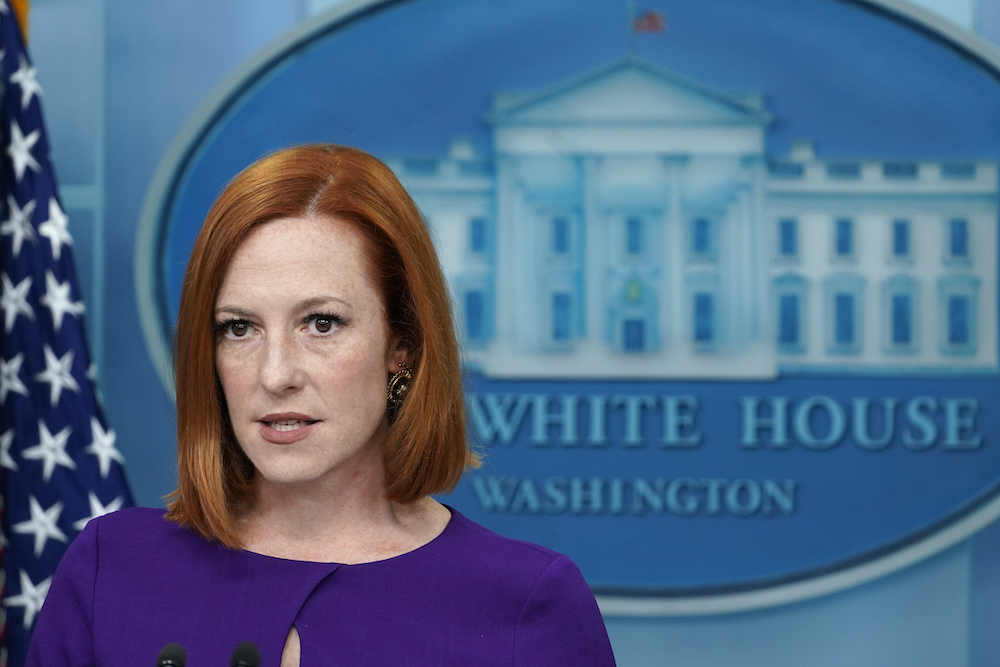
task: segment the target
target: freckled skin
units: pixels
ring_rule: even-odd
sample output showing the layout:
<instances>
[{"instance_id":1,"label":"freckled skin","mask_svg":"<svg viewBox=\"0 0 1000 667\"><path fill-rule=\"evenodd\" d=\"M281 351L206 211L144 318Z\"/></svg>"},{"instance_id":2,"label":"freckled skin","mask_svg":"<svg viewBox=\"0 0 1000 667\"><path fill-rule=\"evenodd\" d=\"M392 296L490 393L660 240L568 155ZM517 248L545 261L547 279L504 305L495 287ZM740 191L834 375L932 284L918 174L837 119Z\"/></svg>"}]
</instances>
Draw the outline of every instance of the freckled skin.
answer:
<instances>
[{"instance_id":1,"label":"freckled skin","mask_svg":"<svg viewBox=\"0 0 1000 667\"><path fill-rule=\"evenodd\" d=\"M216 364L237 439L258 471L257 485L297 486L328 492L358 486L382 493L382 450L386 433L386 380L407 354L390 339L383 301L363 266L363 239L352 226L331 218L290 218L273 221L256 228L238 248L221 284L214 313L217 325ZM287 445L267 441L263 416L295 413L307 417L304 437Z\"/></svg>"}]
</instances>

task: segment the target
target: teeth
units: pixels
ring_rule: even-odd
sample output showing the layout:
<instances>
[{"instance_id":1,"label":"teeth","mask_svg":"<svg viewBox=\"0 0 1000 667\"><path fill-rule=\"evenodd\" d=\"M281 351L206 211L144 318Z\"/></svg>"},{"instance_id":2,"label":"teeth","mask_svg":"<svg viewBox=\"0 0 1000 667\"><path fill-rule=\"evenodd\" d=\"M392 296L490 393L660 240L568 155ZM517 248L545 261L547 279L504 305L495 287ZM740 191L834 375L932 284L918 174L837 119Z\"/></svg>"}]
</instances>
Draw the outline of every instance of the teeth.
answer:
<instances>
[{"instance_id":1,"label":"teeth","mask_svg":"<svg viewBox=\"0 0 1000 667\"><path fill-rule=\"evenodd\" d=\"M306 422L299 420L285 420L281 421L273 422L269 424L274 430L281 431L288 431L295 430L304 426Z\"/></svg>"}]
</instances>

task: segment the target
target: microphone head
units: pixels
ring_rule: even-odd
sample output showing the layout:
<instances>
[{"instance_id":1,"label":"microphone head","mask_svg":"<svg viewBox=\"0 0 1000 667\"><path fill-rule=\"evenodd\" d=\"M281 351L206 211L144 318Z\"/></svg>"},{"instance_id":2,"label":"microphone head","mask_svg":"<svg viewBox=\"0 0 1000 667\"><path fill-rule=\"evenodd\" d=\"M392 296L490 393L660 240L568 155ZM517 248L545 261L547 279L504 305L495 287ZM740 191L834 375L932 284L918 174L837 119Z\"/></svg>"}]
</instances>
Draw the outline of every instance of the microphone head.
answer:
<instances>
[{"instance_id":1,"label":"microphone head","mask_svg":"<svg viewBox=\"0 0 1000 667\"><path fill-rule=\"evenodd\" d=\"M163 647L158 655L156 667L185 667L186 661L186 655L182 646L176 643L170 643Z\"/></svg>"},{"instance_id":2,"label":"microphone head","mask_svg":"<svg viewBox=\"0 0 1000 667\"><path fill-rule=\"evenodd\" d=\"M261 659L260 653L258 647L252 642L246 641L239 644L234 651L231 658L230 667L260 667Z\"/></svg>"}]
</instances>

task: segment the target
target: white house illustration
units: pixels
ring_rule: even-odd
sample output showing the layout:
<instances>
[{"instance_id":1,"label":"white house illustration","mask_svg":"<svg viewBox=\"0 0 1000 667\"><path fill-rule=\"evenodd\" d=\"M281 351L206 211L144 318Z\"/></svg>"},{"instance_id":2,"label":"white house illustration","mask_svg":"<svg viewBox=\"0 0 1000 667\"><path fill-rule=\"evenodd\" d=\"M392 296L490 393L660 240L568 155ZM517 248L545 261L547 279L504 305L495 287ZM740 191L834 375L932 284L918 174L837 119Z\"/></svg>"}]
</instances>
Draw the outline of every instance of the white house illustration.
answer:
<instances>
[{"instance_id":1,"label":"white house illustration","mask_svg":"<svg viewBox=\"0 0 1000 667\"><path fill-rule=\"evenodd\" d=\"M799 142L783 157L765 155L765 134L771 119L761 94L719 92L631 56L538 92L497 94L488 116L494 135L493 156L475 156L469 141L455 140L447 156L386 158L419 205L434 233L451 288L468 366L492 377L771 378L790 372L980 373L997 371L997 292L998 167L995 160L820 159L809 142Z\"/></svg>"}]
</instances>

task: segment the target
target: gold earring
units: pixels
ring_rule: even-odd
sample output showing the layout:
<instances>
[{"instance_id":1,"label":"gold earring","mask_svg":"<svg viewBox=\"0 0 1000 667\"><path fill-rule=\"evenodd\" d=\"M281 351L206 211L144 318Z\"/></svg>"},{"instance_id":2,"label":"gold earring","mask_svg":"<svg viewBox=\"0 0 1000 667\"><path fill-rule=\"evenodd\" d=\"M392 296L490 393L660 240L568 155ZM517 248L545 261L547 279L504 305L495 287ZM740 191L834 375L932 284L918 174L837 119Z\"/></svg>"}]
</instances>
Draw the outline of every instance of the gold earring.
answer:
<instances>
[{"instance_id":1,"label":"gold earring","mask_svg":"<svg viewBox=\"0 0 1000 667\"><path fill-rule=\"evenodd\" d=\"M390 417L393 417L400 407L409 389L409 384L413 376L410 364L403 362L399 364L400 368L389 380L387 390L387 406L390 413Z\"/></svg>"}]
</instances>

